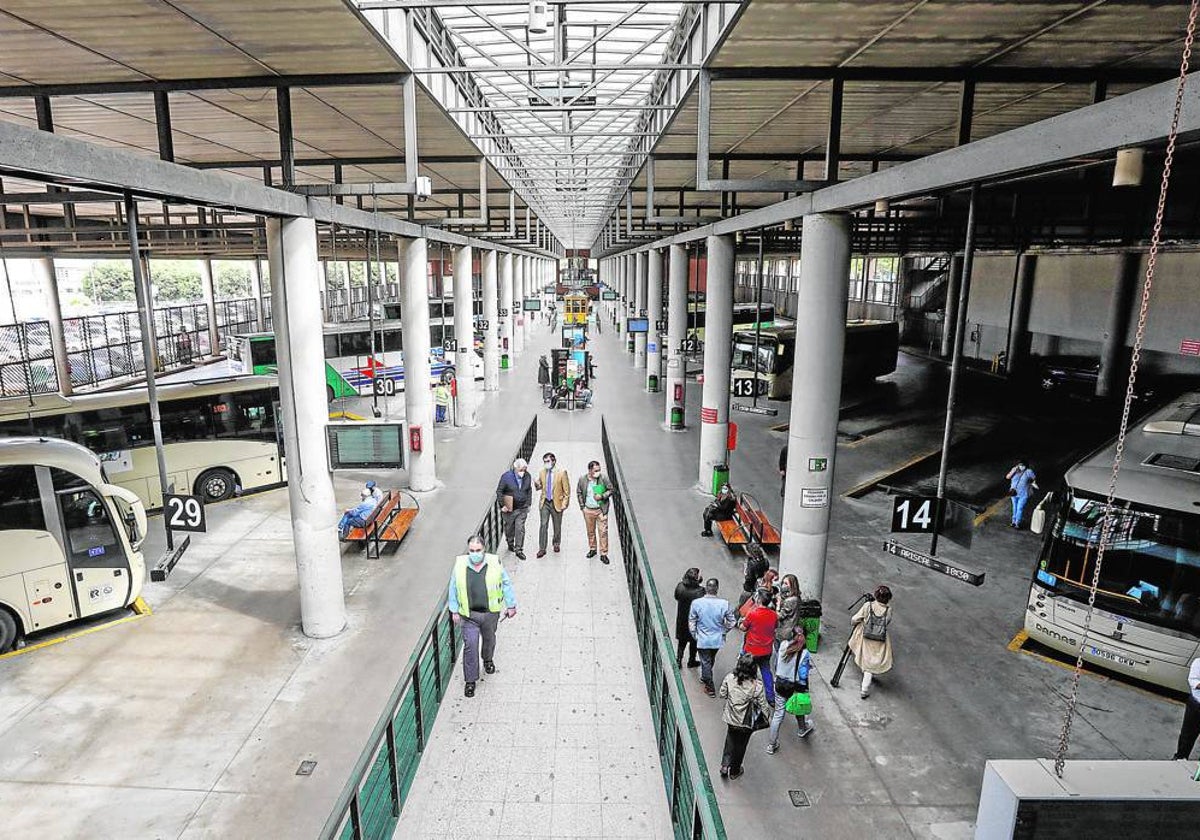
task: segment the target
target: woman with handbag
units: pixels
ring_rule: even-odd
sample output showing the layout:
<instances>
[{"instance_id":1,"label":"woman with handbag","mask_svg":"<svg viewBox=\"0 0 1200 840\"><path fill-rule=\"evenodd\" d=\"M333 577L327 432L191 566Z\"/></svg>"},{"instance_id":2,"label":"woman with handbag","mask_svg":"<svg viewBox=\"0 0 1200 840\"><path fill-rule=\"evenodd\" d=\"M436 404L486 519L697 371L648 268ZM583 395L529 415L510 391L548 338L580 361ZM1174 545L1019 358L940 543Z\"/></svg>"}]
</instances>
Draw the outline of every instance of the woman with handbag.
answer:
<instances>
[{"instance_id":1,"label":"woman with handbag","mask_svg":"<svg viewBox=\"0 0 1200 840\"><path fill-rule=\"evenodd\" d=\"M768 728L772 709L767 700L763 684L758 677L758 669L752 656L743 653L738 659L733 672L727 674L719 689L719 696L725 700L723 720L727 726L720 775L735 780L743 775L744 769L742 763L753 731Z\"/></svg>"},{"instance_id":2,"label":"woman with handbag","mask_svg":"<svg viewBox=\"0 0 1200 840\"><path fill-rule=\"evenodd\" d=\"M800 589L797 577L793 574L785 574L782 580L778 611L778 622L776 628L772 667L777 663L780 646L791 640L794 628L798 625L804 626L799 617Z\"/></svg>"},{"instance_id":3,"label":"woman with handbag","mask_svg":"<svg viewBox=\"0 0 1200 840\"><path fill-rule=\"evenodd\" d=\"M791 638L781 643L774 672L775 698L774 710L770 722L770 740L765 751L773 756L779 749L778 733L786 714L790 711L796 715L799 729L797 736L804 739L815 730L815 724L810 720L811 708L811 698L809 694L808 678L811 667L811 656L807 648L803 624L794 626Z\"/></svg>"},{"instance_id":4,"label":"woman with handbag","mask_svg":"<svg viewBox=\"0 0 1200 840\"><path fill-rule=\"evenodd\" d=\"M874 675L885 673L893 667L893 655L889 628L892 618L890 611L891 590L885 585L880 585L875 590L872 598L868 598L852 619L852 632L848 645L858 666L863 674L860 695L864 700L868 697Z\"/></svg>"}]
</instances>

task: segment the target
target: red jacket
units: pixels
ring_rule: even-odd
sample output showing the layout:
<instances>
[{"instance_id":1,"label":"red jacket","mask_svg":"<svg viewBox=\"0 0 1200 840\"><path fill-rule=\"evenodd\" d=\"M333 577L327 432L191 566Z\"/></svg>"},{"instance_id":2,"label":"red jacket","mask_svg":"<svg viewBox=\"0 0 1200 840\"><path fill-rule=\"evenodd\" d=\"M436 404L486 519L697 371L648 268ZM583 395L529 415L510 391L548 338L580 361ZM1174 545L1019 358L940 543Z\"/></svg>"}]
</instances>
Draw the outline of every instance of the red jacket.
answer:
<instances>
[{"instance_id":1,"label":"red jacket","mask_svg":"<svg viewBox=\"0 0 1200 840\"><path fill-rule=\"evenodd\" d=\"M766 607L758 606L749 611L743 621L745 633L744 651L755 657L766 656L770 655L773 650L774 634L778 623L778 616L776 612Z\"/></svg>"}]
</instances>

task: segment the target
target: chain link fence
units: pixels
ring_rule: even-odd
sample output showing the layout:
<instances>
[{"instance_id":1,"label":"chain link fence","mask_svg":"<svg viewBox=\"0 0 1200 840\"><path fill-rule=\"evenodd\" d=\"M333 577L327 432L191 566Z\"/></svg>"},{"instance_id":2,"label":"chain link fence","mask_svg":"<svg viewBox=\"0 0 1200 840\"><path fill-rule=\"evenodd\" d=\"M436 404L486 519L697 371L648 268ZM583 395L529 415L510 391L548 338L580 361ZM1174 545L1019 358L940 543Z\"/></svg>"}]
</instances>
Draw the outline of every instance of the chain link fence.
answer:
<instances>
[{"instance_id":1,"label":"chain link fence","mask_svg":"<svg viewBox=\"0 0 1200 840\"><path fill-rule=\"evenodd\" d=\"M53 357L49 323L44 321L0 326L0 396L7 397L38 393L53 393L58 391L58 380Z\"/></svg>"}]
</instances>

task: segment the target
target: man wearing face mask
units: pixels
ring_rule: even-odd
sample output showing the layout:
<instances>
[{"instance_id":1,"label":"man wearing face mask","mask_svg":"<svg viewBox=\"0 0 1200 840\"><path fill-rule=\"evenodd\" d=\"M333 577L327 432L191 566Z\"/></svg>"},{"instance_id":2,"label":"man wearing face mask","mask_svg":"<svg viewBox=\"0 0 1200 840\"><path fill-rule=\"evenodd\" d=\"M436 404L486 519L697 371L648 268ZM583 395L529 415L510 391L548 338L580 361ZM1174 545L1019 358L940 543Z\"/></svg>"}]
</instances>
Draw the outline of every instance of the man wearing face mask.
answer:
<instances>
[{"instance_id":1,"label":"man wearing face mask","mask_svg":"<svg viewBox=\"0 0 1200 840\"><path fill-rule=\"evenodd\" d=\"M516 616L516 601L510 577L495 554L485 554L483 539L478 535L473 535L467 542L467 554L457 556L448 589L448 608L455 624L461 628L463 636L463 671L465 683L464 693L467 698L474 697L480 664L480 639L482 636L482 657L484 670L489 675L497 672L494 660L497 627L502 612L507 619Z\"/></svg>"},{"instance_id":2,"label":"man wearing face mask","mask_svg":"<svg viewBox=\"0 0 1200 840\"><path fill-rule=\"evenodd\" d=\"M549 527L553 522L553 548L556 553L560 552L562 519L563 512L569 506L570 488L567 471L556 467L556 456L548 451L543 458L543 467L533 486L539 491L539 501L540 521L538 558L544 557L546 553Z\"/></svg>"},{"instance_id":3,"label":"man wearing face mask","mask_svg":"<svg viewBox=\"0 0 1200 840\"><path fill-rule=\"evenodd\" d=\"M521 560L526 559L523 549L525 534L525 526L532 500L532 478L528 472L528 463L523 459L518 457L513 463L513 467L501 476L496 492L502 511L502 524L508 548Z\"/></svg>"},{"instance_id":4,"label":"man wearing face mask","mask_svg":"<svg viewBox=\"0 0 1200 840\"><path fill-rule=\"evenodd\" d=\"M613 488L611 480L602 473L600 463L594 460L589 462L587 474L580 477L577 486L577 497L583 514L589 546L588 558L596 557L598 544L601 563L608 565L610 561L608 555L608 514Z\"/></svg>"}]
</instances>

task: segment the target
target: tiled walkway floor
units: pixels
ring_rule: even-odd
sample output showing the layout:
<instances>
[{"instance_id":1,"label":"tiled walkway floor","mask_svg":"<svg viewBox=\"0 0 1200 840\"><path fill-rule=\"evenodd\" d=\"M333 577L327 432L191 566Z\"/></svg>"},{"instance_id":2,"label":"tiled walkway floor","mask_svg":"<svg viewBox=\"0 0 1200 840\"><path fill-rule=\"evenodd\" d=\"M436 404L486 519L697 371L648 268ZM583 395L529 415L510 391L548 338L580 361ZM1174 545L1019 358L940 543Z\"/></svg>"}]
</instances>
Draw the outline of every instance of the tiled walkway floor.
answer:
<instances>
[{"instance_id":1,"label":"tiled walkway floor","mask_svg":"<svg viewBox=\"0 0 1200 840\"><path fill-rule=\"evenodd\" d=\"M524 562L505 552L502 559L513 578L519 614L500 625L495 661L499 672L481 677L474 699L464 699L461 666L456 672L396 831L395 838L528 837L636 838L662 840L671 837L668 810L629 601L613 527L610 566L585 557L588 545L573 486L589 460L600 458L597 428L595 442L540 442L531 465L540 466L543 452L553 451L571 476L572 506L564 514L562 552L537 559L538 510L529 513Z\"/></svg>"}]
</instances>

